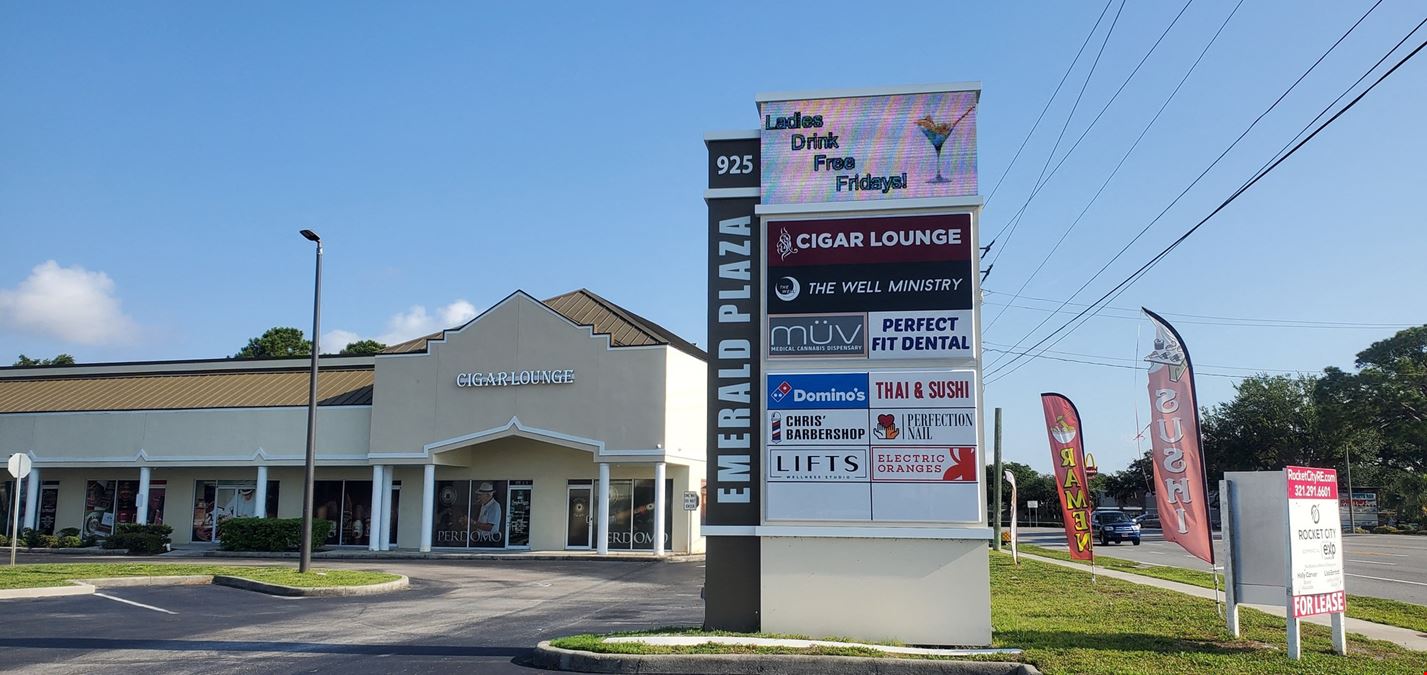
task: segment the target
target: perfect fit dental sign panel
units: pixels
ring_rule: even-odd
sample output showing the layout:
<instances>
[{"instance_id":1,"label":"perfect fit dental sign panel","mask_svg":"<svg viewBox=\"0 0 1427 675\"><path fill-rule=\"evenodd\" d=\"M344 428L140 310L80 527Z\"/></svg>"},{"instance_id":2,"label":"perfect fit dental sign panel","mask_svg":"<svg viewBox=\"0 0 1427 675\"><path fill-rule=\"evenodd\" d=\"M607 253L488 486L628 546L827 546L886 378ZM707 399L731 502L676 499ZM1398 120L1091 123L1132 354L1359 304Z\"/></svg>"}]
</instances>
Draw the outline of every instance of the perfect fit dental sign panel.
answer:
<instances>
[{"instance_id":1,"label":"perfect fit dental sign panel","mask_svg":"<svg viewBox=\"0 0 1427 675\"><path fill-rule=\"evenodd\" d=\"M977 193L976 126L977 91L942 92L804 100L765 101L760 104L761 172L762 204L789 204L915 198L972 196Z\"/></svg>"}]
</instances>

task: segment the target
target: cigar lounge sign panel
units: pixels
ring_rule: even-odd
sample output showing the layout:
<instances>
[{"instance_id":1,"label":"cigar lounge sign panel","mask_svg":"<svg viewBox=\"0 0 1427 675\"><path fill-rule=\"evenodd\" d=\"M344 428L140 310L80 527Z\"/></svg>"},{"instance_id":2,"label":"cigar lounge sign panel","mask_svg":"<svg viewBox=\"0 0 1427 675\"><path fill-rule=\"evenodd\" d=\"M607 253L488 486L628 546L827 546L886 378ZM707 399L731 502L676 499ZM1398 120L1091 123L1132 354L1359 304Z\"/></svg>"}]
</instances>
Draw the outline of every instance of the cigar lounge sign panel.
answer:
<instances>
[{"instance_id":1,"label":"cigar lounge sign panel","mask_svg":"<svg viewBox=\"0 0 1427 675\"><path fill-rule=\"evenodd\" d=\"M971 222L970 213L951 214L772 221L766 231L768 258L768 353L770 357L859 357L872 359L973 357Z\"/></svg>"}]
</instances>

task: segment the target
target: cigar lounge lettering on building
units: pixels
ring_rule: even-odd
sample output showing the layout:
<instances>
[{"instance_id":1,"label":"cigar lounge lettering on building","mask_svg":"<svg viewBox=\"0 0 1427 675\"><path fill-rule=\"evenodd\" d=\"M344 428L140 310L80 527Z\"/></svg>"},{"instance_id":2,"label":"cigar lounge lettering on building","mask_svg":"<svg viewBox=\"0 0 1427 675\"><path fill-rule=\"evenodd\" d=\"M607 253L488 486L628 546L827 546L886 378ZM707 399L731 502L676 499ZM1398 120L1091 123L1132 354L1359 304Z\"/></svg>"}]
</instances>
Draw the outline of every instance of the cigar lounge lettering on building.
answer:
<instances>
[{"instance_id":1,"label":"cigar lounge lettering on building","mask_svg":"<svg viewBox=\"0 0 1427 675\"><path fill-rule=\"evenodd\" d=\"M457 388L515 386L551 384L572 384L575 380L575 369L557 369L555 370L521 370L482 372L478 371L458 373L454 378Z\"/></svg>"}]
</instances>

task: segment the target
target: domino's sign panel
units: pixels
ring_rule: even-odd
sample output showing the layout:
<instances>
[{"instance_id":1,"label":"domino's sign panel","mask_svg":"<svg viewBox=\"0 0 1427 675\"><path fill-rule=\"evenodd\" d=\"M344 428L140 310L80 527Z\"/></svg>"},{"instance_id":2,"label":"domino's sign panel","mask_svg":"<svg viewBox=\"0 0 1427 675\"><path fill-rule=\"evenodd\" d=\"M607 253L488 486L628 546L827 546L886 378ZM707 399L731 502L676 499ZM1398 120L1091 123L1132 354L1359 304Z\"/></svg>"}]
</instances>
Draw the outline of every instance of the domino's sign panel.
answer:
<instances>
[{"instance_id":1,"label":"domino's sign panel","mask_svg":"<svg viewBox=\"0 0 1427 675\"><path fill-rule=\"evenodd\" d=\"M982 519L976 404L978 389L973 369L869 372L779 373L766 375L767 416L764 422L765 463L767 467L767 521L839 521L892 523L929 523L978 522Z\"/></svg>"}]
</instances>

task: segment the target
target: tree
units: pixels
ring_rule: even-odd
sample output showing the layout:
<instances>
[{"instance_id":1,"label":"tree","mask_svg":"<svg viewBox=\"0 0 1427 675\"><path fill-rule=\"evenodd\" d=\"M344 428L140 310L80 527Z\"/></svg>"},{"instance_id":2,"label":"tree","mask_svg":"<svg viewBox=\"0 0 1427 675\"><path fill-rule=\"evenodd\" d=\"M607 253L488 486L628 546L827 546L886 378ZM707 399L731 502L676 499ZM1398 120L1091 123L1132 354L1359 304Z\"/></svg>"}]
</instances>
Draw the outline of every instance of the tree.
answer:
<instances>
[{"instance_id":1,"label":"tree","mask_svg":"<svg viewBox=\"0 0 1427 675\"><path fill-rule=\"evenodd\" d=\"M386 344L370 339L355 341L349 343L340 351L339 355L346 356L350 356L371 355L379 353L387 347Z\"/></svg>"},{"instance_id":2,"label":"tree","mask_svg":"<svg viewBox=\"0 0 1427 675\"><path fill-rule=\"evenodd\" d=\"M1334 367L1329 367L1314 393L1315 400L1334 425L1356 433L1360 444L1371 447L1377 461L1385 466L1422 476L1427 470L1427 325L1402 330L1390 338L1376 342L1358 354L1356 359L1357 373L1348 373Z\"/></svg>"},{"instance_id":3,"label":"tree","mask_svg":"<svg viewBox=\"0 0 1427 675\"><path fill-rule=\"evenodd\" d=\"M1011 471L1016 478L1017 488L1018 507L1023 510L1027 501L1034 500L1040 502L1040 511L1042 519L1047 519L1049 513L1058 513L1058 509L1048 510L1054 504L1058 504L1054 476L1040 473L1028 465L1016 462L1003 462L1003 469ZM994 476L994 464L987 464L985 469L988 501L994 499L995 481L1004 481L1004 476ZM1003 485L1002 512L1010 508L1010 485Z\"/></svg>"},{"instance_id":4,"label":"tree","mask_svg":"<svg viewBox=\"0 0 1427 675\"><path fill-rule=\"evenodd\" d=\"M1256 375L1245 379L1237 385L1235 398L1206 411L1202 417L1202 431L1210 486L1216 485L1226 471L1280 470L1289 465L1336 467L1341 463L1343 435L1323 425L1315 401L1316 377Z\"/></svg>"},{"instance_id":5,"label":"tree","mask_svg":"<svg viewBox=\"0 0 1427 675\"><path fill-rule=\"evenodd\" d=\"M54 357L49 359L35 359L28 357L21 353L13 365L20 367L54 366L57 365L74 365L75 361L74 357L66 353L61 353Z\"/></svg>"},{"instance_id":6,"label":"tree","mask_svg":"<svg viewBox=\"0 0 1427 675\"><path fill-rule=\"evenodd\" d=\"M274 358L311 355L312 343L304 337L304 333L300 329L289 327L275 327L269 329L259 337L250 339L247 345L234 356L234 358Z\"/></svg>"}]
</instances>

